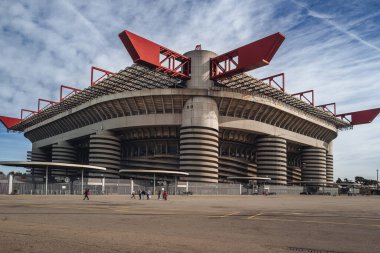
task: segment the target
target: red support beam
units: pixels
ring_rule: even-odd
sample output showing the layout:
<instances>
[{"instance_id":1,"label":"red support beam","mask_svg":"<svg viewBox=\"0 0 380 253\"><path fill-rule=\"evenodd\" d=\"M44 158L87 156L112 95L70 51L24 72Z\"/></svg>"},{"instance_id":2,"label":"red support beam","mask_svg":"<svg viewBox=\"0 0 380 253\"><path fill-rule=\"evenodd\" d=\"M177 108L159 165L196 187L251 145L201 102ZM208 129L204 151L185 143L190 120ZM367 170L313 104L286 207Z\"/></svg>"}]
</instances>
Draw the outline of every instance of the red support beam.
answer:
<instances>
[{"instance_id":1,"label":"red support beam","mask_svg":"<svg viewBox=\"0 0 380 253\"><path fill-rule=\"evenodd\" d=\"M380 108L376 108L372 109L353 112L336 115L337 117L347 121L352 125L357 125L370 123L378 116L380 112Z\"/></svg>"},{"instance_id":2,"label":"red support beam","mask_svg":"<svg viewBox=\"0 0 380 253\"><path fill-rule=\"evenodd\" d=\"M107 77L108 77L114 74L115 73L96 67L92 66L91 69L91 86L97 85L95 84L104 78ZM103 76L101 76L95 80L94 79L94 75L95 71L104 73L101 75Z\"/></svg>"},{"instance_id":3,"label":"red support beam","mask_svg":"<svg viewBox=\"0 0 380 253\"><path fill-rule=\"evenodd\" d=\"M61 85L60 88L60 102L61 102L74 93L75 94L82 91L81 89L76 88L64 85ZM63 91L66 89L71 90L71 92L64 96L63 95Z\"/></svg>"},{"instance_id":4,"label":"red support beam","mask_svg":"<svg viewBox=\"0 0 380 253\"><path fill-rule=\"evenodd\" d=\"M21 122L21 119L20 118L16 118L4 116L0 116L0 122L8 129L9 129L20 122Z\"/></svg>"},{"instance_id":5,"label":"red support beam","mask_svg":"<svg viewBox=\"0 0 380 253\"><path fill-rule=\"evenodd\" d=\"M259 79L264 82L267 81L269 81L269 85L272 86L272 84L275 84L281 91L285 92L285 75L284 73L280 73L280 74L273 75L262 79ZM277 80L279 79L280 81Z\"/></svg>"},{"instance_id":6,"label":"red support beam","mask_svg":"<svg viewBox=\"0 0 380 253\"><path fill-rule=\"evenodd\" d=\"M275 54L281 45L285 38L284 34L276 33L269 36L236 49L226 53L210 59L211 66L210 75L210 79L215 80L222 77L226 77L235 75L239 73L245 72L268 65Z\"/></svg>"},{"instance_id":7,"label":"red support beam","mask_svg":"<svg viewBox=\"0 0 380 253\"><path fill-rule=\"evenodd\" d=\"M177 77L185 80L190 79L190 58L187 57L146 39L126 30L118 34L121 40L132 58L133 62L148 66L153 68L157 71L166 73L174 77Z\"/></svg>"},{"instance_id":8,"label":"red support beam","mask_svg":"<svg viewBox=\"0 0 380 253\"><path fill-rule=\"evenodd\" d=\"M58 104L57 103L57 102L49 100L39 98L38 101L38 111L37 111L38 113L52 105ZM43 107L41 109L41 102L46 102L47 104Z\"/></svg>"},{"instance_id":9,"label":"red support beam","mask_svg":"<svg viewBox=\"0 0 380 253\"><path fill-rule=\"evenodd\" d=\"M334 115L335 117L336 113L336 103L327 103L329 104L325 104L316 106L317 108L321 108L323 111L328 112ZM333 107L332 108L332 109L329 108Z\"/></svg>"},{"instance_id":10,"label":"red support beam","mask_svg":"<svg viewBox=\"0 0 380 253\"><path fill-rule=\"evenodd\" d=\"M301 92L297 93L291 95L293 96L295 96L299 97L300 100L308 102L309 104L314 106L314 90L310 90ZM304 95L307 94L311 94L311 100L306 96Z\"/></svg>"},{"instance_id":11,"label":"red support beam","mask_svg":"<svg viewBox=\"0 0 380 253\"><path fill-rule=\"evenodd\" d=\"M33 115L38 113L38 111L35 111L27 109L21 109L21 120L23 120ZM24 117L23 114L24 116L24 112L29 112L29 113L28 115Z\"/></svg>"}]
</instances>

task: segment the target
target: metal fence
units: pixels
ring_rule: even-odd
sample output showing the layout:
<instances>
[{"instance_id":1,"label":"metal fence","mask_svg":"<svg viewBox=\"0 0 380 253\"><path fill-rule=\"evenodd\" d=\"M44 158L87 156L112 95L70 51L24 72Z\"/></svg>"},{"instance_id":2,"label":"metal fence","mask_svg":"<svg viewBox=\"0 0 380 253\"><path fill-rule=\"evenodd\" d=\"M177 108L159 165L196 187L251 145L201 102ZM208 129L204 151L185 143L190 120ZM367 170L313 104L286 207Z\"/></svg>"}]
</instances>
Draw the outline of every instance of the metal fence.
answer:
<instances>
[{"instance_id":1,"label":"metal fence","mask_svg":"<svg viewBox=\"0 0 380 253\"><path fill-rule=\"evenodd\" d=\"M163 185L157 184L155 188L156 192L165 190L171 195L180 195L189 193L199 195L240 195L241 186L238 184L218 184L196 183L189 182L187 186L183 183L178 184L177 186L172 183ZM83 189L89 189L92 195L110 195L114 194L125 195L130 195L132 190L132 181L128 179L106 179L104 183L84 182ZM52 195L82 194L82 185L80 180L67 183L49 183L47 186L47 194ZM19 182L13 182L13 194L34 194L41 195L46 194L46 185L43 183ZM154 187L150 181L144 181L134 180L133 185L133 191L138 192L138 190L154 193ZM9 185L7 181L0 181L0 194L8 194L8 189Z\"/></svg>"},{"instance_id":2,"label":"metal fence","mask_svg":"<svg viewBox=\"0 0 380 253\"><path fill-rule=\"evenodd\" d=\"M133 183L133 191L138 192L138 190L154 193L154 189L156 192L165 190L171 195L193 194L196 195L238 195L243 194L245 195L270 193L282 195L283 194L289 194L298 195L302 192L306 192L305 187L299 186L264 185L260 186L221 183L217 184L188 182L179 182L177 186L172 182L164 182L164 184L157 182L155 188L154 187L152 181L136 180L124 179L106 179L103 183L100 178L98 181L84 181L83 189L89 189L92 195L130 195L132 190ZM78 195L82 194L82 185L80 180L67 183L49 183L47 186L47 194L52 195L66 195L73 194ZM34 184L30 182L22 182L16 179L13 184L13 194L34 194L41 195L46 194L46 184L39 182ZM314 194L323 194L338 195L338 188L333 188L328 187L320 189ZM8 194L9 185L7 180L0 179L0 194ZM354 189L352 193L359 193L359 189Z\"/></svg>"}]
</instances>

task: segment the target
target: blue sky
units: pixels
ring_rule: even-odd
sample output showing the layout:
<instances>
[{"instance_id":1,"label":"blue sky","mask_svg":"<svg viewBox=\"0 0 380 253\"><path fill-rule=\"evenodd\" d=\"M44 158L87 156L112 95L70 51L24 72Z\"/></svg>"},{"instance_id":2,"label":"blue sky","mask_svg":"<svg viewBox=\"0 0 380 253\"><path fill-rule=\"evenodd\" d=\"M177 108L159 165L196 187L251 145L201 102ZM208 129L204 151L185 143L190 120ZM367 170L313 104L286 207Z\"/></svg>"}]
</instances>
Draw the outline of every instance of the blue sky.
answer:
<instances>
[{"instance_id":1,"label":"blue sky","mask_svg":"<svg viewBox=\"0 0 380 253\"><path fill-rule=\"evenodd\" d=\"M250 72L254 77L263 77L285 71L287 92L293 93L314 88L317 104L337 102L337 112L341 113L380 107L380 1L347 1L343 0L327 1L291 1L285 0L263 1L169 1L69 1L29 0L25 1L3 0L0 5L0 115L18 117L21 108L36 109L38 97L57 100L59 96L59 85L64 84L83 88L89 85L91 64L115 72L131 64L131 59L117 36L120 31L127 29L181 53L194 49L195 45L202 44L202 48L218 53L222 53L279 31L286 35L286 40L269 66ZM355 127L350 131L342 131L334 142L334 177L352 177L359 175L375 179L376 169L380 169L380 118L372 123ZM7 133L4 127L0 125L0 160L24 160L31 145L20 133Z\"/></svg>"}]
</instances>

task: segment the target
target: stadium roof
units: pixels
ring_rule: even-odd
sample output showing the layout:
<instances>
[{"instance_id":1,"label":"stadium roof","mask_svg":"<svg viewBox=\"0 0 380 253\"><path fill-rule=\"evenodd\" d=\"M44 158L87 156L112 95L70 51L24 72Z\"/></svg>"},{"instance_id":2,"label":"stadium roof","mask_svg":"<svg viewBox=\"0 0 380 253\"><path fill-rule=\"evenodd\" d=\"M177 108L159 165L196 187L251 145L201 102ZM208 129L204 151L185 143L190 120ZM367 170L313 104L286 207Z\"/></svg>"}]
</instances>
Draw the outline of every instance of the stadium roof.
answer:
<instances>
[{"instance_id":1,"label":"stadium roof","mask_svg":"<svg viewBox=\"0 0 380 253\"><path fill-rule=\"evenodd\" d=\"M48 162L43 162L23 161L0 161L0 165L14 167L36 168L46 168L48 167L52 169L56 168L73 169L83 169L96 170L100 170L104 171L107 169L104 167L95 166L91 165L75 164L64 163Z\"/></svg>"},{"instance_id":2,"label":"stadium roof","mask_svg":"<svg viewBox=\"0 0 380 253\"><path fill-rule=\"evenodd\" d=\"M159 72L138 64L135 64L127 68L100 81L93 86L91 86L67 98L61 102L51 106L40 112L32 115L23 120L10 128L10 130L19 131L23 131L29 127L44 121L63 112L71 109L91 100L103 96L128 91L159 88L184 88L184 81L178 78ZM215 90L222 89L227 89L234 92L252 93L261 95L278 100L334 124L338 128L346 128L350 127L350 123L342 120L327 112L313 106L289 94L270 86L262 81L243 73L227 78L217 80Z\"/></svg>"}]
</instances>

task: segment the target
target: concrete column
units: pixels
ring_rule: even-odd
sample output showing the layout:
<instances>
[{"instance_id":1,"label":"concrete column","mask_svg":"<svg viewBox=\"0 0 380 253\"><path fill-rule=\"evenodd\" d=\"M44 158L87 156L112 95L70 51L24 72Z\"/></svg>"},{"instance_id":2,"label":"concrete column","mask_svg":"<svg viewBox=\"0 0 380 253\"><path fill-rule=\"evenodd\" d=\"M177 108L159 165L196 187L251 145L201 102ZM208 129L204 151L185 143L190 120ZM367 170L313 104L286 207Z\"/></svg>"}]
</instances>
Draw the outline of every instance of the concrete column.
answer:
<instances>
[{"instance_id":1,"label":"concrete column","mask_svg":"<svg viewBox=\"0 0 380 253\"><path fill-rule=\"evenodd\" d=\"M32 146L32 150L27 152L27 159L28 161L41 162L50 162L51 160L50 156L45 150L38 148ZM46 170L42 169L35 168L31 170L33 170L33 174L37 176L44 176Z\"/></svg>"},{"instance_id":2,"label":"concrete column","mask_svg":"<svg viewBox=\"0 0 380 253\"><path fill-rule=\"evenodd\" d=\"M213 52L205 50L194 50L186 53L184 55L191 58L191 79L186 82L187 88L191 88L206 89L210 88L214 86L214 81L210 80L209 76L210 72L210 59L218 55Z\"/></svg>"},{"instance_id":3,"label":"concrete column","mask_svg":"<svg viewBox=\"0 0 380 253\"><path fill-rule=\"evenodd\" d=\"M305 147L302 151L302 168L301 166L302 174L302 181L314 181L325 182L326 180L326 151L324 148L310 147Z\"/></svg>"},{"instance_id":4,"label":"concrete column","mask_svg":"<svg viewBox=\"0 0 380 253\"><path fill-rule=\"evenodd\" d=\"M10 196L13 192L13 173L9 173L8 176L8 193Z\"/></svg>"},{"instance_id":5,"label":"concrete column","mask_svg":"<svg viewBox=\"0 0 380 253\"><path fill-rule=\"evenodd\" d=\"M66 141L62 141L52 145L52 162L61 163L69 163L69 164L73 163L77 163L77 154L75 148L70 143ZM54 173L55 175L68 176L74 176L76 175L76 171L72 170L73 171L69 171L66 169L54 169Z\"/></svg>"},{"instance_id":6,"label":"concrete column","mask_svg":"<svg viewBox=\"0 0 380 253\"><path fill-rule=\"evenodd\" d=\"M27 152L27 160L29 161L33 161L46 162L50 161L49 156L49 154L43 150L39 148L33 147L32 145L32 150Z\"/></svg>"},{"instance_id":7,"label":"concrete column","mask_svg":"<svg viewBox=\"0 0 380 253\"><path fill-rule=\"evenodd\" d=\"M190 173L189 174L188 178L183 180L203 182L216 183L218 182L218 161L219 135L218 112L218 108L216 103L213 99L205 97L192 97L186 102L182 112L182 125L180 131L180 170Z\"/></svg>"},{"instance_id":8,"label":"concrete column","mask_svg":"<svg viewBox=\"0 0 380 253\"><path fill-rule=\"evenodd\" d=\"M89 164L97 166L106 167L107 171L100 173L106 175L108 177L119 178L118 172L120 168L120 152L121 146L119 138L113 135L113 133L109 131L102 131L97 133L90 136L89 155Z\"/></svg>"},{"instance_id":9,"label":"concrete column","mask_svg":"<svg viewBox=\"0 0 380 253\"><path fill-rule=\"evenodd\" d=\"M76 163L77 159L76 158L76 152L75 147L73 147L70 143L66 141L62 141L52 145L52 162L63 163Z\"/></svg>"},{"instance_id":10,"label":"concrete column","mask_svg":"<svg viewBox=\"0 0 380 253\"><path fill-rule=\"evenodd\" d=\"M103 177L102 180L102 192L104 195L105 191L105 177Z\"/></svg>"},{"instance_id":11,"label":"concrete column","mask_svg":"<svg viewBox=\"0 0 380 253\"><path fill-rule=\"evenodd\" d=\"M327 183L332 183L334 182L333 173L333 142L330 142L327 150L326 159L326 179Z\"/></svg>"},{"instance_id":12,"label":"concrete column","mask_svg":"<svg viewBox=\"0 0 380 253\"><path fill-rule=\"evenodd\" d=\"M180 131L180 169L190 174L188 178L183 180L185 180L214 183L218 183L218 159L219 137L218 108L216 103L213 99L206 97L192 97L186 102L182 112L182 123ZM204 50L193 50L184 54L191 58L191 79L186 82L186 87L194 89L208 89L213 87L214 83L209 77L210 71L210 58L215 57L215 53Z\"/></svg>"},{"instance_id":13,"label":"concrete column","mask_svg":"<svg viewBox=\"0 0 380 253\"><path fill-rule=\"evenodd\" d=\"M287 144L285 139L279 137L273 136L264 136L257 138L256 146L257 150L257 155L258 177L267 177L271 178L270 184L274 184L285 185L287 184Z\"/></svg>"}]
</instances>

